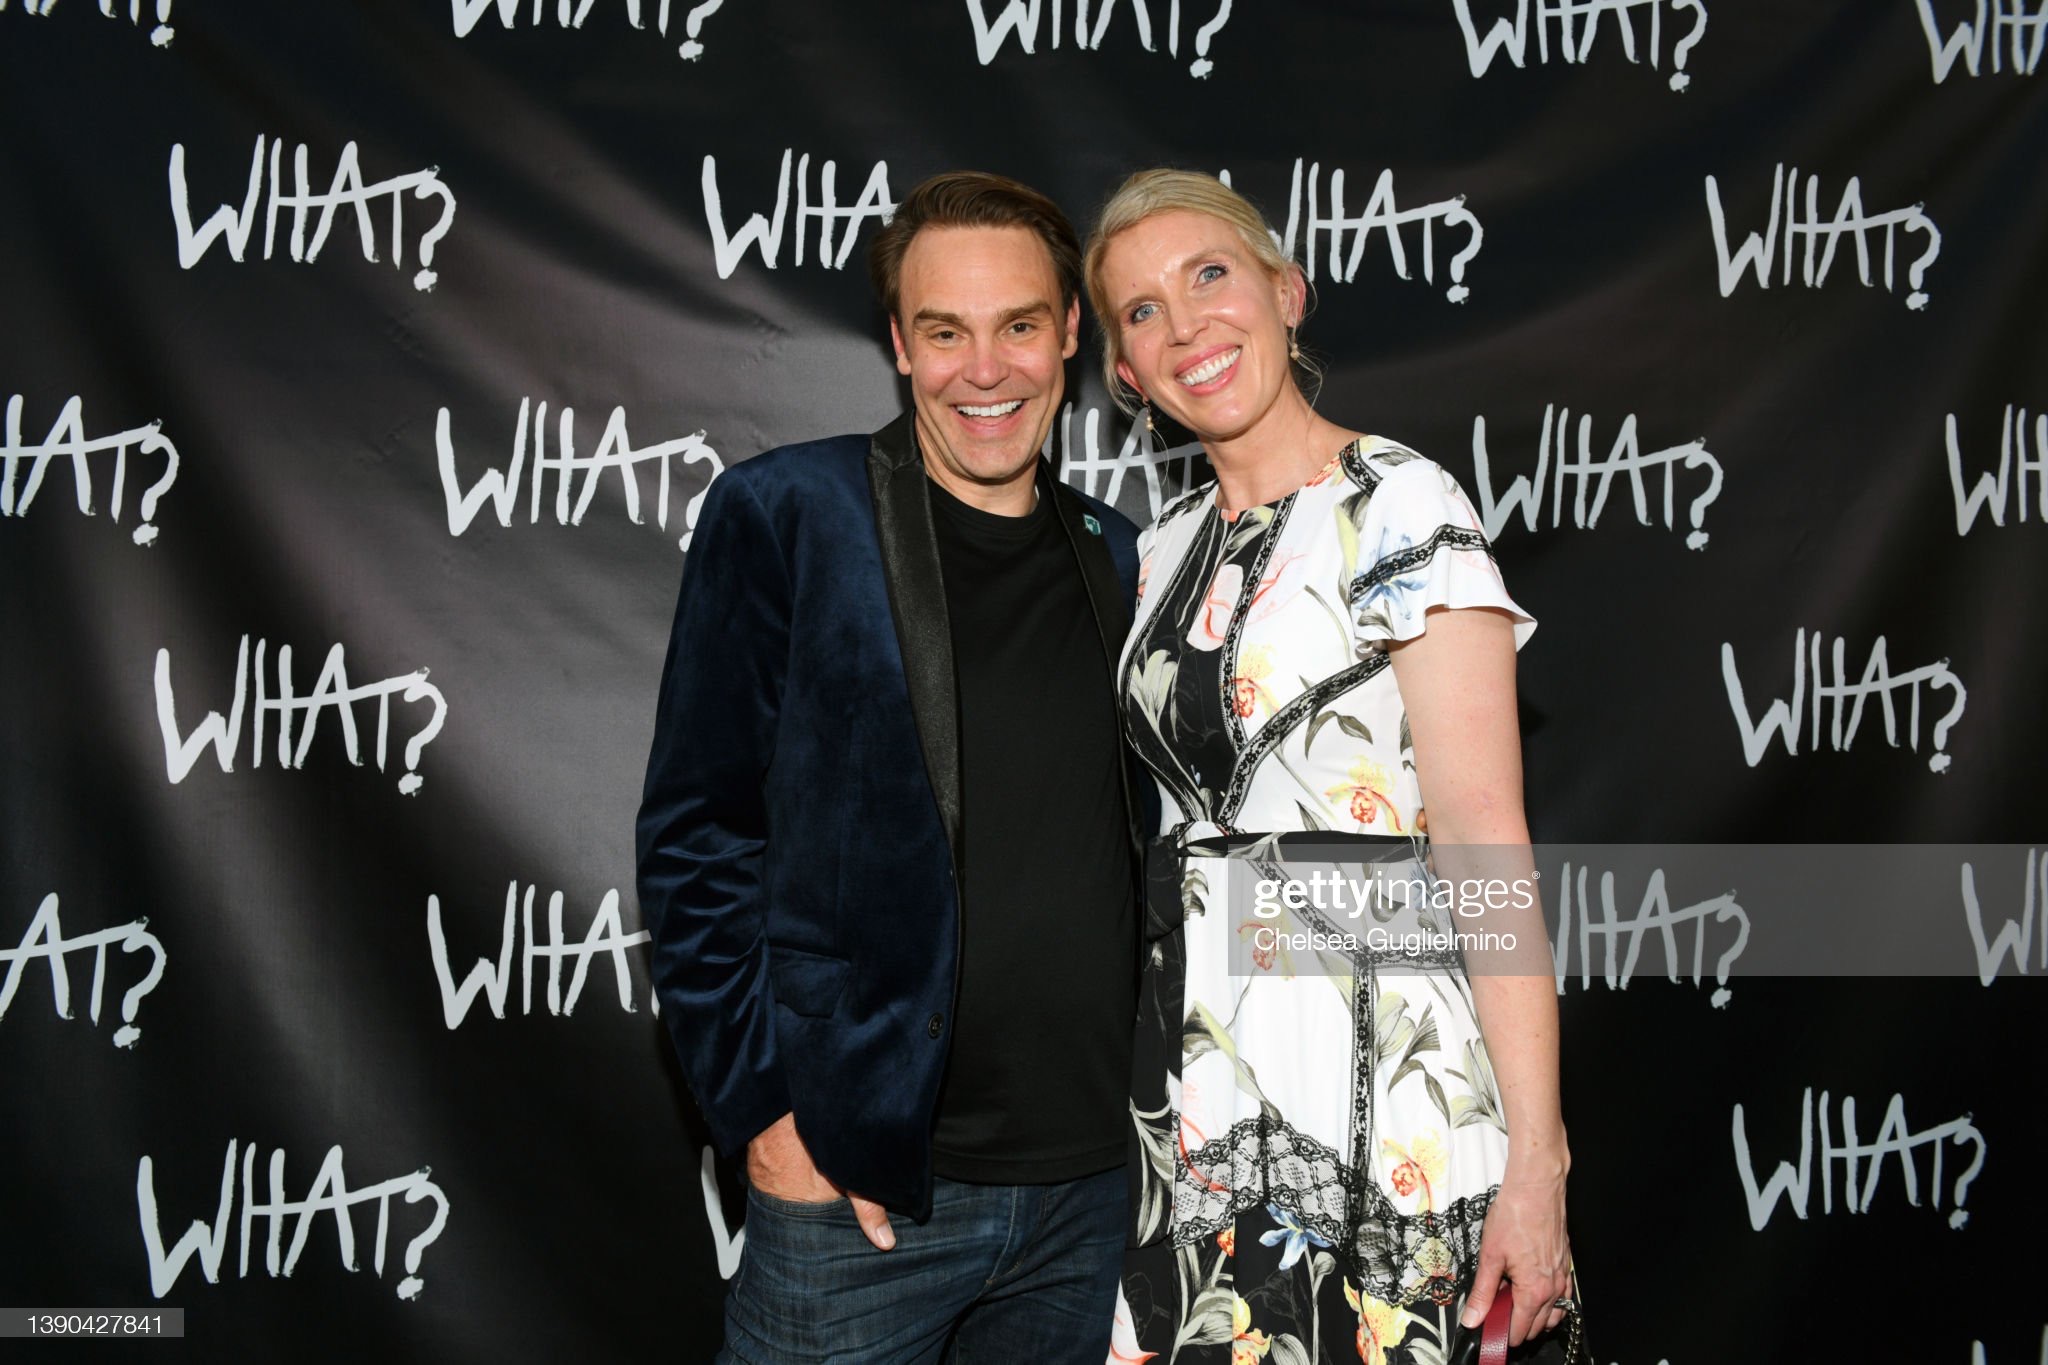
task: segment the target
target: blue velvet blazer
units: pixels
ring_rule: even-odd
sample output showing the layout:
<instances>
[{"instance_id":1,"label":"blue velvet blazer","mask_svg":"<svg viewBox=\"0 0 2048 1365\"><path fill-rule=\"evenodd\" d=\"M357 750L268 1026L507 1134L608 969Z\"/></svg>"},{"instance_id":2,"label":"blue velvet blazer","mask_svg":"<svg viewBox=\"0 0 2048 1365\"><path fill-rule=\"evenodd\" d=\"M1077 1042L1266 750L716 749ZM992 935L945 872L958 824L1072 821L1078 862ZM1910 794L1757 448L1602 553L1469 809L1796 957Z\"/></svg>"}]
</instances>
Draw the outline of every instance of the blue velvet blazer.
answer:
<instances>
[{"instance_id":1,"label":"blue velvet blazer","mask_svg":"<svg viewBox=\"0 0 2048 1365\"><path fill-rule=\"evenodd\" d=\"M819 1169L836 1183L918 1218L930 1209L932 1116L950 1044L957 971L957 867L962 811L956 684L949 627L925 472L908 414L871 437L846 436L777 449L740 463L716 478L701 509L679 595L636 833L640 904L652 938L654 987L688 1080L720 1148L730 1155L790 1111ZM1042 465L1038 477L1076 551L1112 677L1136 586L1135 527L1108 506L1058 484ZM1126 764L1126 806L1135 842L1141 825Z\"/></svg>"}]
</instances>

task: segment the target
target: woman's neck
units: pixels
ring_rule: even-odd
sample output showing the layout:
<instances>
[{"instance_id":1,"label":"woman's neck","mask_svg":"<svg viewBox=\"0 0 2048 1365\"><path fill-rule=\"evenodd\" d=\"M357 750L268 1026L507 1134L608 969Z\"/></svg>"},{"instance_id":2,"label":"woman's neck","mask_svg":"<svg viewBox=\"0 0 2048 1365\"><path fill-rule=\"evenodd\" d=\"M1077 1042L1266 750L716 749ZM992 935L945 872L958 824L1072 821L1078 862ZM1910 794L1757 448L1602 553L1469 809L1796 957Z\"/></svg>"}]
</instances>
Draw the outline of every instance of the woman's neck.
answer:
<instances>
[{"instance_id":1,"label":"woman's neck","mask_svg":"<svg viewBox=\"0 0 2048 1365\"><path fill-rule=\"evenodd\" d=\"M1232 438L1202 442L1217 479L1219 508L1233 512L1279 500L1308 483L1355 434L1319 416L1298 390L1291 387L1256 424Z\"/></svg>"}]
</instances>

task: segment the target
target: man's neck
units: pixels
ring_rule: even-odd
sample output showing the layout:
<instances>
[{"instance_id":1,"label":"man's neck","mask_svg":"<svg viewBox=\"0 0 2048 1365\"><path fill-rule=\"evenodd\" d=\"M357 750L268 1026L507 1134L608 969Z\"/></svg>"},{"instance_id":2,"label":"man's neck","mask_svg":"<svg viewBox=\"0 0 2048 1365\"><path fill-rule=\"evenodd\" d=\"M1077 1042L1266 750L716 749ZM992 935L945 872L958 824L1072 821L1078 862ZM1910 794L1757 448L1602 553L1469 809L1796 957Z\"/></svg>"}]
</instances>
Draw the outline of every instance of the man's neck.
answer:
<instances>
[{"instance_id":1,"label":"man's neck","mask_svg":"<svg viewBox=\"0 0 2048 1365\"><path fill-rule=\"evenodd\" d=\"M1038 502L1035 465L1027 469L1025 477L1000 484L988 484L959 479L948 472L943 475L927 463L926 472L932 482L959 501L977 509L997 516L1022 517L1034 511Z\"/></svg>"}]
</instances>

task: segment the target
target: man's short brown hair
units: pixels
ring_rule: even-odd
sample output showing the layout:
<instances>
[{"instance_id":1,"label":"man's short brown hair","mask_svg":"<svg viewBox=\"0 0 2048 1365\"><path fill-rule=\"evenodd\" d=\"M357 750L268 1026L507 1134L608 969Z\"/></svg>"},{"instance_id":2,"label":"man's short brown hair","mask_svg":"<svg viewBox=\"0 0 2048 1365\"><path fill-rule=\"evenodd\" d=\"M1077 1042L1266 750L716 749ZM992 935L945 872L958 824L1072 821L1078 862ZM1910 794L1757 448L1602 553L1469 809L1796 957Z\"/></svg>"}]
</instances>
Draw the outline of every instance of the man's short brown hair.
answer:
<instances>
[{"instance_id":1,"label":"man's short brown hair","mask_svg":"<svg viewBox=\"0 0 2048 1365\"><path fill-rule=\"evenodd\" d=\"M1013 179L988 172L956 171L932 176L914 187L897 207L889 223L875 237L869 251L869 272L877 296L892 319L899 313L901 263L915 235L926 227L1022 227L1036 234L1048 250L1061 291L1060 305L1062 312L1081 294L1081 251L1077 233L1062 211L1045 195Z\"/></svg>"}]
</instances>

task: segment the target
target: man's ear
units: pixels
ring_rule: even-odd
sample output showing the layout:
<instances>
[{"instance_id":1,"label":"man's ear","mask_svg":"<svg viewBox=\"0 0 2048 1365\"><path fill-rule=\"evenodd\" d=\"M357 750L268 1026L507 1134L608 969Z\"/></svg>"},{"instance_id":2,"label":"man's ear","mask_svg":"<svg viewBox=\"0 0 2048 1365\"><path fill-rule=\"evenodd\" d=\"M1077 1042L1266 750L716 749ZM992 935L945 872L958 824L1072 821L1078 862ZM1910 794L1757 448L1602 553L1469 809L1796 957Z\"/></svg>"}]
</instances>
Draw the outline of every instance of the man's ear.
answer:
<instances>
[{"instance_id":1,"label":"man's ear","mask_svg":"<svg viewBox=\"0 0 2048 1365\"><path fill-rule=\"evenodd\" d=\"M892 316L889 322L891 338L896 357L896 365L899 373L907 377L913 372L898 319Z\"/></svg>"},{"instance_id":2,"label":"man's ear","mask_svg":"<svg viewBox=\"0 0 2048 1365\"><path fill-rule=\"evenodd\" d=\"M1065 341L1062 353L1063 358L1072 358L1078 351L1080 320L1079 296L1070 301L1065 322Z\"/></svg>"}]
</instances>

